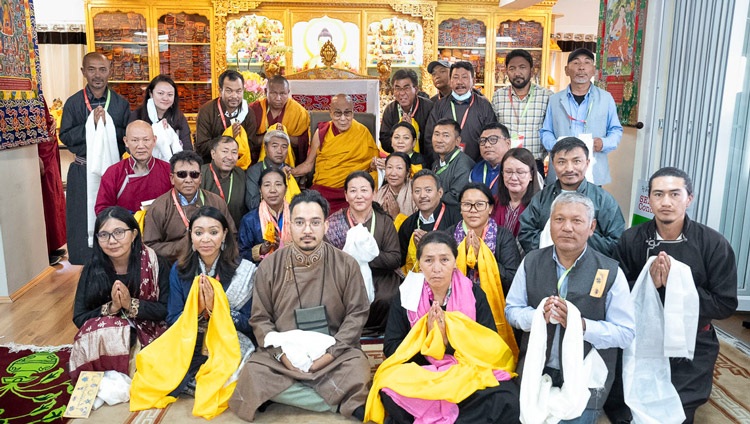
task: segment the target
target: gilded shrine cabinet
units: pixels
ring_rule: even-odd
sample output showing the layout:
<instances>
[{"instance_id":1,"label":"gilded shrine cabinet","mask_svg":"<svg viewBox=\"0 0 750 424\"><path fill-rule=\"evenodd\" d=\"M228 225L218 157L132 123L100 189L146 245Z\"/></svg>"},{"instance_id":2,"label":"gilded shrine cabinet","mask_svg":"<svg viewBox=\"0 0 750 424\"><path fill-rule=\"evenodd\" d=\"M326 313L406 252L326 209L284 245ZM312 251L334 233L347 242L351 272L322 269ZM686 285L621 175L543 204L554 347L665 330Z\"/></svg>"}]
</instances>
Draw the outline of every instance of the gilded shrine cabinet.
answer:
<instances>
[{"instance_id":1,"label":"gilded shrine cabinet","mask_svg":"<svg viewBox=\"0 0 750 424\"><path fill-rule=\"evenodd\" d=\"M87 0L87 37L88 51L99 51L113 61L110 87L129 101L133 110L143 102L143 93L151 79L162 73L171 76L177 85L180 98L180 108L189 118L193 118L202 104L213 97L212 84L216 77L216 70L213 66L214 57L213 38L213 8L210 1L127 1Z\"/></svg>"}]
</instances>

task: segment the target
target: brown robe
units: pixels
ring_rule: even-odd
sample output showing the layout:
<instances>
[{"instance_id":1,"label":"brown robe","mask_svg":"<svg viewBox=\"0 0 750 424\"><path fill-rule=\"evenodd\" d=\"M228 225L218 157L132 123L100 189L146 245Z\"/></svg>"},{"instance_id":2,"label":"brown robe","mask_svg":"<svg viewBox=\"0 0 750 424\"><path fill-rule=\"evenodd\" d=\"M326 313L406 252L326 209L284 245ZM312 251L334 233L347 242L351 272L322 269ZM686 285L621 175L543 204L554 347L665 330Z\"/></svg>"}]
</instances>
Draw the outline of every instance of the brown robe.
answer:
<instances>
[{"instance_id":1,"label":"brown robe","mask_svg":"<svg viewBox=\"0 0 750 424\"><path fill-rule=\"evenodd\" d=\"M204 103L199 110L196 120L196 137L194 148L197 153L202 156L204 163L211 163L211 157L210 153L212 140L222 135L227 127L231 126L230 120L220 115L217 101L220 98L216 98ZM252 163L256 163L260 152L260 144L256 145L254 136L256 132L257 125L253 111L249 111L242 123L247 135L252 158ZM228 108L222 102L222 108L225 112Z\"/></svg>"},{"instance_id":2,"label":"brown robe","mask_svg":"<svg viewBox=\"0 0 750 424\"><path fill-rule=\"evenodd\" d=\"M359 266L353 258L324 241L311 255L305 256L293 245L282 248L262 261L255 274L252 311L250 322L259 345L263 347L266 334L273 331L281 332L296 329L294 310L300 307L300 299L303 308L318 306L322 291L322 302L325 306L330 333L337 341L327 350L335 359L326 367L316 372L306 373L289 370L273 356L281 349L259 347L246 362L239 376L235 391L228 405L240 418L252 421L259 406L286 390L296 382L300 382L312 388L330 405L340 405L340 412L349 418L358 406L364 406L368 395L370 375L369 363L360 346L360 336L368 314L368 301ZM294 264L293 273L289 265Z\"/></svg>"},{"instance_id":3,"label":"brown robe","mask_svg":"<svg viewBox=\"0 0 750 424\"><path fill-rule=\"evenodd\" d=\"M172 263L179 259L185 252L188 247L186 227L174 203L172 196L173 189L171 189L164 194L158 197L148 209L144 223L143 242ZM205 190L201 189L206 206L216 207L227 219L231 234L237 234L234 223L223 199L217 195ZM199 196L194 204L181 207L188 221L192 216L204 203Z\"/></svg>"}]
</instances>

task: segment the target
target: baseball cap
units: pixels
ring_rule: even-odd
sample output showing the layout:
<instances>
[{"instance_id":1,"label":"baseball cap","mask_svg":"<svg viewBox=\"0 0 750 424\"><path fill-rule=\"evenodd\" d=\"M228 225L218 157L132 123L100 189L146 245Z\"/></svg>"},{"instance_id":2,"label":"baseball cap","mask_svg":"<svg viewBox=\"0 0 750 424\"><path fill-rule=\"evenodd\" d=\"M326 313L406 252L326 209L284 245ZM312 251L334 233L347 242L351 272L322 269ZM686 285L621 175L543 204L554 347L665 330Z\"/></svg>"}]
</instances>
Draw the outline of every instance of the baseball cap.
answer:
<instances>
[{"instance_id":1,"label":"baseball cap","mask_svg":"<svg viewBox=\"0 0 750 424\"><path fill-rule=\"evenodd\" d=\"M433 61L429 63L427 67L428 73L430 73L431 74L436 66L442 66L450 69L451 65L447 60L436 60L438 61Z\"/></svg>"},{"instance_id":2,"label":"baseball cap","mask_svg":"<svg viewBox=\"0 0 750 424\"><path fill-rule=\"evenodd\" d=\"M589 57L592 61L596 59L595 58L594 53L590 50L586 48L581 48L574 50L568 57L567 63L569 63L579 56L583 55Z\"/></svg>"}]
</instances>

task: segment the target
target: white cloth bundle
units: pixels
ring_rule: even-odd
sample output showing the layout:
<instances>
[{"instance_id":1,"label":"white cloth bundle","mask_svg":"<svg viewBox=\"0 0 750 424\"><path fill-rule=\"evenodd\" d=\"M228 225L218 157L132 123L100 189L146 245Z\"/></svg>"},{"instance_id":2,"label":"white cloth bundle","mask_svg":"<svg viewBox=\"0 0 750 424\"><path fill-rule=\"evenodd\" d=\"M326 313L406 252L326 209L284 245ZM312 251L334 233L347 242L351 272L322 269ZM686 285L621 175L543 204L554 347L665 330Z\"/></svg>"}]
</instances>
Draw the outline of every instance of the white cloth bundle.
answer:
<instances>
[{"instance_id":1,"label":"white cloth bundle","mask_svg":"<svg viewBox=\"0 0 750 424\"><path fill-rule=\"evenodd\" d=\"M416 312L421 298L424 282L424 274L416 272L409 272L401 284L399 288L401 304L403 308L409 311Z\"/></svg>"},{"instance_id":2,"label":"white cloth bundle","mask_svg":"<svg viewBox=\"0 0 750 424\"><path fill-rule=\"evenodd\" d=\"M692 358L694 352L699 308L698 304L699 300L690 269L690 267L670 257L671 267L667 280L664 307L648 270L657 256L651 256L641 272L630 295L635 307L636 336L632 344L623 351L623 385L625 401L632 411L634 423L660 424L679 423L684 422L685 416L679 396L671 381L669 357L674 356Z\"/></svg>"},{"instance_id":3,"label":"white cloth bundle","mask_svg":"<svg viewBox=\"0 0 750 424\"><path fill-rule=\"evenodd\" d=\"M105 403L111 406L120 403L128 402L130 398L130 388L132 381L129 376L119 372L110 370L111 371L105 371L102 379L100 383L96 398L94 402L94 409L97 409Z\"/></svg>"},{"instance_id":4,"label":"white cloth bundle","mask_svg":"<svg viewBox=\"0 0 750 424\"><path fill-rule=\"evenodd\" d=\"M105 109L105 123L98 122L95 126L94 119L94 112L90 113L85 125L86 135L86 144L87 210L88 247L93 246L93 233L96 216L95 209L96 200L102 176L109 167L119 161L119 153L117 145L115 125L113 119Z\"/></svg>"},{"instance_id":5,"label":"white cloth bundle","mask_svg":"<svg viewBox=\"0 0 750 424\"><path fill-rule=\"evenodd\" d=\"M525 424L550 424L579 417L584 411L590 397L589 388L603 388L608 372L605 364L596 350L592 348L584 361L583 354L583 331L580 311L571 303L567 301L567 325L561 351L564 382L561 388L553 387L551 376L542 373L546 363L547 329L544 312L545 297L535 309L523 371L520 393L521 422Z\"/></svg>"},{"instance_id":6,"label":"white cloth bundle","mask_svg":"<svg viewBox=\"0 0 750 424\"><path fill-rule=\"evenodd\" d=\"M342 250L352 256L359 264L365 285L368 297L370 303L372 303L375 293L374 285L371 271L368 263L379 255L379 248L372 234L361 224L356 225L347 231L346 241ZM372 220L377 219L373 214Z\"/></svg>"},{"instance_id":7,"label":"white cloth bundle","mask_svg":"<svg viewBox=\"0 0 750 424\"><path fill-rule=\"evenodd\" d=\"M172 127L168 124L166 120L159 120L157 112L152 97L147 102L147 109L149 117L152 123L152 129L156 139L156 143L152 153L153 157L166 161L169 161L173 154L182 151L183 147L178 135Z\"/></svg>"},{"instance_id":8,"label":"white cloth bundle","mask_svg":"<svg viewBox=\"0 0 750 424\"><path fill-rule=\"evenodd\" d=\"M304 372L308 372L314 361L324 355L327 349L335 344L335 339L331 336L313 331L305 331L297 329L283 332L271 332L267 334L264 340L264 347L280 347L291 363L294 366Z\"/></svg>"}]
</instances>

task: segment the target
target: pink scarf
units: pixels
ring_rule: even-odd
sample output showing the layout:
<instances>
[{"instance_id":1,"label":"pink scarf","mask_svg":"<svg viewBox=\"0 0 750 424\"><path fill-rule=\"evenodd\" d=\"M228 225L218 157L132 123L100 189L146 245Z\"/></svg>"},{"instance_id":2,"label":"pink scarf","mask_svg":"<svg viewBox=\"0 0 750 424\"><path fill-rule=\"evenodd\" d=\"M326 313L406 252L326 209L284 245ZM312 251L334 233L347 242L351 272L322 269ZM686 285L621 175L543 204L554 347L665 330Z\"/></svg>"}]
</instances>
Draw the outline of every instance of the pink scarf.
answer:
<instances>
[{"instance_id":1,"label":"pink scarf","mask_svg":"<svg viewBox=\"0 0 750 424\"><path fill-rule=\"evenodd\" d=\"M279 228L278 220L266 202L262 200L260 203L258 211L262 234L265 234L266 229L270 223L276 229L276 236L281 240L277 240L279 243L279 248L283 247L291 241L290 228L288 221L291 217L289 211L289 205L285 200L282 212L283 223L282 224L283 228Z\"/></svg>"}]
</instances>

